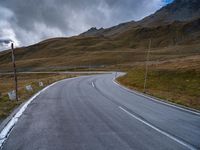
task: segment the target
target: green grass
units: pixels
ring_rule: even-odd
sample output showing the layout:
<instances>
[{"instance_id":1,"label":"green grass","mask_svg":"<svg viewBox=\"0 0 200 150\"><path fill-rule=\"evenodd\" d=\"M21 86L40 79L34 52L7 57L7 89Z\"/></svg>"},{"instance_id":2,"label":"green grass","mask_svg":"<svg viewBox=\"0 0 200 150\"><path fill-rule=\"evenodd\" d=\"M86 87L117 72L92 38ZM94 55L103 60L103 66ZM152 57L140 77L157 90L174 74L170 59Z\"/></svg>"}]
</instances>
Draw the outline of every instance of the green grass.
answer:
<instances>
[{"instance_id":1,"label":"green grass","mask_svg":"<svg viewBox=\"0 0 200 150\"><path fill-rule=\"evenodd\" d=\"M190 107L200 110L200 72L196 70L186 70L188 71L180 70L165 70L151 69L148 74L147 83L147 87L146 92L151 95L179 104ZM143 92L144 82L144 69L134 69L129 71L127 75L124 76L119 78L118 81L124 85L139 91Z\"/></svg>"}]
</instances>

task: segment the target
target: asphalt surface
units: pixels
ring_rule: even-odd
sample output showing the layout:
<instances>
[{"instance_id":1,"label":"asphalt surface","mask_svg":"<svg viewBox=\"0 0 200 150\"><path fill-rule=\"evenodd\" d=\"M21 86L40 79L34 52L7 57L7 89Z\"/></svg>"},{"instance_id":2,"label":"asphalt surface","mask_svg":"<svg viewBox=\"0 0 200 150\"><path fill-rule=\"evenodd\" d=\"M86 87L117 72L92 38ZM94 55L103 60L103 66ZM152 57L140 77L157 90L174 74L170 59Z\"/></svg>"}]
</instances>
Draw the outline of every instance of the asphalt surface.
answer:
<instances>
[{"instance_id":1,"label":"asphalt surface","mask_svg":"<svg viewBox=\"0 0 200 150\"><path fill-rule=\"evenodd\" d=\"M52 72L54 71L50 72L49 71L47 72L48 71L44 72L41 71L37 72L33 71L35 72L16 72L19 74L100 74L111 73L113 72L103 71L78 71L80 72L76 71L77 72L73 71L56 71ZM13 73L14 72L10 72L4 73L0 72L0 75L12 75Z\"/></svg>"},{"instance_id":2,"label":"asphalt surface","mask_svg":"<svg viewBox=\"0 0 200 150\"><path fill-rule=\"evenodd\" d=\"M107 74L103 75L99 75L77 78L60 82L52 86L38 96L34 100L27 108L17 123L12 130L8 138L3 145L3 150L160 150L171 150L200 149L200 115L169 106L132 93L120 87L112 81L114 74Z\"/></svg>"}]
</instances>

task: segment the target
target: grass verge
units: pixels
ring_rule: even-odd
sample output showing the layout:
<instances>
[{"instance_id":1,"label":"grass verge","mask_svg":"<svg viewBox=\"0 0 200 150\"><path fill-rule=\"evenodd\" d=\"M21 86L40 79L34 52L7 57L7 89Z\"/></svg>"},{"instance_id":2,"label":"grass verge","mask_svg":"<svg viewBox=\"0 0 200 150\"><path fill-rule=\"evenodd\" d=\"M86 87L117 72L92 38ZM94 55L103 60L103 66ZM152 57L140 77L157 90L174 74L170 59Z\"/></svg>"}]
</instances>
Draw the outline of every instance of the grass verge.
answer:
<instances>
[{"instance_id":1,"label":"grass verge","mask_svg":"<svg viewBox=\"0 0 200 150\"><path fill-rule=\"evenodd\" d=\"M38 73L34 74L18 74L19 96L19 101L10 101L8 96L7 94L8 92L13 90L14 88L14 84L13 75L0 75L0 94L1 92L0 101L0 120L2 120L8 116L15 108L24 102L33 95L37 92L46 86L56 81L68 78L75 77L75 75L63 74L57 74ZM27 85L31 85L33 89L33 91L31 92L26 91L25 86ZM43 82L45 86L41 87L39 86L39 82Z\"/></svg>"},{"instance_id":2,"label":"grass verge","mask_svg":"<svg viewBox=\"0 0 200 150\"><path fill-rule=\"evenodd\" d=\"M171 102L189 107L200 110L200 72L196 70L176 70L156 69L155 68L148 71L147 86L146 93L153 96L170 101ZM144 69L139 68L135 68L135 69L128 71L128 72L125 76L118 78L118 80L121 84L138 91L143 92L144 82Z\"/></svg>"}]
</instances>

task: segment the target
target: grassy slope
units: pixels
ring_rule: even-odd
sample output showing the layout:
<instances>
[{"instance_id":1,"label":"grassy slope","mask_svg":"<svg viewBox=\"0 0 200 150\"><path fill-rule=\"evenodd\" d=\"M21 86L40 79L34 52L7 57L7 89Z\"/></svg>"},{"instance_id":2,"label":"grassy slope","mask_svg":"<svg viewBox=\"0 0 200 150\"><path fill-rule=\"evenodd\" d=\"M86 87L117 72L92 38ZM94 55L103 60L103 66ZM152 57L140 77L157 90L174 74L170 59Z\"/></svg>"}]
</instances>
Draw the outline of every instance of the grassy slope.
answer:
<instances>
[{"instance_id":1,"label":"grassy slope","mask_svg":"<svg viewBox=\"0 0 200 150\"><path fill-rule=\"evenodd\" d=\"M194 108L200 110L200 59L191 59L186 62L183 59L178 66L176 62L171 62L155 65L157 66L153 65L149 66L148 78L147 83L147 93L154 96L179 104ZM144 66L140 66L142 67L132 69L128 71L128 74L124 76L119 78L118 81L122 84L130 88L143 92L144 78ZM190 62L193 61L190 65L189 61Z\"/></svg>"}]
</instances>

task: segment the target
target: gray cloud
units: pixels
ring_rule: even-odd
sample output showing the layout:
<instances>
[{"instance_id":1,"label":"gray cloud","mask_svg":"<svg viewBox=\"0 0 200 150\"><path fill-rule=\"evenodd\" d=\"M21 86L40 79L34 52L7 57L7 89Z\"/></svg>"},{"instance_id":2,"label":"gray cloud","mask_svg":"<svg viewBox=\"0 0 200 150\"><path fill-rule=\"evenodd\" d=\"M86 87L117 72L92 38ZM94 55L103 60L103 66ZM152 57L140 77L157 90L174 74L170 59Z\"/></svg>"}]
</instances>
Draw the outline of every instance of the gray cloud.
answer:
<instances>
[{"instance_id":1,"label":"gray cloud","mask_svg":"<svg viewBox=\"0 0 200 150\"><path fill-rule=\"evenodd\" d=\"M17 46L21 46L25 45L32 44L41 40L48 38L59 36L71 36L83 32L91 27L95 26L99 28L102 27L108 27L127 21L134 20L138 20L156 11L165 4L162 0L0 0L0 39L11 39L15 42Z\"/></svg>"},{"instance_id":2,"label":"gray cloud","mask_svg":"<svg viewBox=\"0 0 200 150\"><path fill-rule=\"evenodd\" d=\"M8 39L0 39L0 44L8 44L12 42L12 40Z\"/></svg>"},{"instance_id":3,"label":"gray cloud","mask_svg":"<svg viewBox=\"0 0 200 150\"><path fill-rule=\"evenodd\" d=\"M3 49L8 49L11 45L10 46L11 42L14 42L12 40L8 39L0 39L0 47Z\"/></svg>"}]
</instances>

